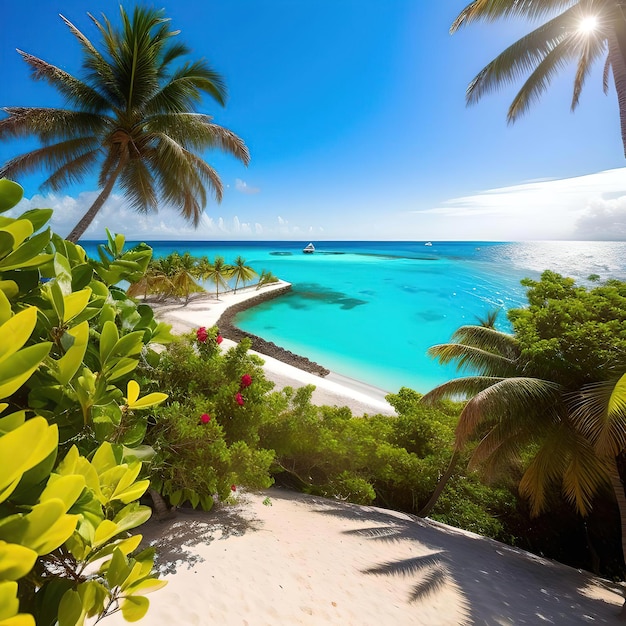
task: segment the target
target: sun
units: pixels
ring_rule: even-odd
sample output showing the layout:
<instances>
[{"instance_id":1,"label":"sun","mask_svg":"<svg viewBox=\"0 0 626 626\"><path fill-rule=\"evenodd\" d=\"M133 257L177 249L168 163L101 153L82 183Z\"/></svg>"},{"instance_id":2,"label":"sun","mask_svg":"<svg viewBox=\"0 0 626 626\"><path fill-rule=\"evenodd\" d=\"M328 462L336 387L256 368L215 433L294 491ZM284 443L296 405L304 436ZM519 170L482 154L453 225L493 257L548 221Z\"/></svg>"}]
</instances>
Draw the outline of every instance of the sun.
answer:
<instances>
[{"instance_id":1,"label":"sun","mask_svg":"<svg viewBox=\"0 0 626 626\"><path fill-rule=\"evenodd\" d=\"M595 16L589 16L582 18L578 26L578 31L583 34L590 34L597 29L598 25L598 18Z\"/></svg>"}]
</instances>

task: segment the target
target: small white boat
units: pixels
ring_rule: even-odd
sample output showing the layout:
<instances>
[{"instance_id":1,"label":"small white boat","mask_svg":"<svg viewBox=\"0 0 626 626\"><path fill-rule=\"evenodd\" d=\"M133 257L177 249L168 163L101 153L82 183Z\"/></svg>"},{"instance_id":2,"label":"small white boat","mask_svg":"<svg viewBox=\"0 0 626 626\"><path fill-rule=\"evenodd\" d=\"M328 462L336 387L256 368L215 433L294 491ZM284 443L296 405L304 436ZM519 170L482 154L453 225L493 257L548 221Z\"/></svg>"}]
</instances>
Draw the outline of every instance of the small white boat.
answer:
<instances>
[{"instance_id":1,"label":"small white boat","mask_svg":"<svg viewBox=\"0 0 626 626\"><path fill-rule=\"evenodd\" d=\"M315 248L313 244L314 243L310 243L303 249L303 253L309 254L315 252Z\"/></svg>"},{"instance_id":2,"label":"small white boat","mask_svg":"<svg viewBox=\"0 0 626 626\"><path fill-rule=\"evenodd\" d=\"M430 242L427 242L423 245L427 246L431 246L433 245L432 242L428 241Z\"/></svg>"}]
</instances>

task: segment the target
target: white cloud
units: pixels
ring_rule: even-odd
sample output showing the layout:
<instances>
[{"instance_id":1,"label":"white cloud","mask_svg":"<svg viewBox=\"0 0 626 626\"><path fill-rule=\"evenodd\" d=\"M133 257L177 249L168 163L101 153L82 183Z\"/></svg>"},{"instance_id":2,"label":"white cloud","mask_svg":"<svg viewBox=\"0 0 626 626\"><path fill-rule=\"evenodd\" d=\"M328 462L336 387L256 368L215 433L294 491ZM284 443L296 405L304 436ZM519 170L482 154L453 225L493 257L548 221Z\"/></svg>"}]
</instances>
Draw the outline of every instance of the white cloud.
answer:
<instances>
[{"instance_id":1,"label":"white cloud","mask_svg":"<svg viewBox=\"0 0 626 626\"><path fill-rule=\"evenodd\" d=\"M246 194L255 194L260 192L260 188L256 187L251 187L244 181L240 179L236 179L235 185L235 189L240 192Z\"/></svg>"},{"instance_id":2,"label":"white cloud","mask_svg":"<svg viewBox=\"0 0 626 626\"><path fill-rule=\"evenodd\" d=\"M550 180L536 180L513 186L488 190L472 195L451 199L434 208L412 212L424 237L441 239L492 240L579 239L625 239L624 210L626 203L626 167L573 178Z\"/></svg>"}]
</instances>

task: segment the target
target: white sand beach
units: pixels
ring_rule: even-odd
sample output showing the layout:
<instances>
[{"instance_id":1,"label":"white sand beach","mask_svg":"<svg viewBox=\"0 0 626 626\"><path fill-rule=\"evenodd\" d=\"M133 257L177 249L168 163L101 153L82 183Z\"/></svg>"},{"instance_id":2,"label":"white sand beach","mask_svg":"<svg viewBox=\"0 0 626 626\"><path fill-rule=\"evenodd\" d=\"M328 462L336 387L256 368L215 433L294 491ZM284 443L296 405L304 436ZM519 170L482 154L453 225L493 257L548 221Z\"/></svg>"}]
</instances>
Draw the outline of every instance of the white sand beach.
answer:
<instances>
[{"instance_id":1,"label":"white sand beach","mask_svg":"<svg viewBox=\"0 0 626 626\"><path fill-rule=\"evenodd\" d=\"M142 528L145 540L158 548L158 567L169 585L150 596L151 607L144 621L152 626L192 625L263 626L334 624L344 626L451 626L460 625L615 624L622 601L618 588L588 574L465 531L392 511L309 496L272 488L259 494L237 494L237 505L225 505L206 513L182 508L174 519L163 522L152 521ZM105 621L112 626L125 624L119 612Z\"/></svg>"},{"instance_id":2,"label":"white sand beach","mask_svg":"<svg viewBox=\"0 0 626 626\"><path fill-rule=\"evenodd\" d=\"M304 371L264 354L257 353L265 362L264 368L268 379L274 381L278 390L290 385L295 388L310 384L315 385L316 389L313 395L313 402L319 405L348 406L356 415L380 413L390 415L395 414L395 409L384 399L387 392L348 377L332 372L324 378ZM220 294L218 299L214 294L208 293L193 297L186 305L179 302L151 303L157 318L172 325L174 334L188 332L201 326L210 327L215 325L221 316L229 307L273 291L284 289L290 283L280 282L268 285L259 290L254 287L241 288L235 293L231 292ZM223 349L233 345L232 341L226 339L222 344Z\"/></svg>"}]
</instances>

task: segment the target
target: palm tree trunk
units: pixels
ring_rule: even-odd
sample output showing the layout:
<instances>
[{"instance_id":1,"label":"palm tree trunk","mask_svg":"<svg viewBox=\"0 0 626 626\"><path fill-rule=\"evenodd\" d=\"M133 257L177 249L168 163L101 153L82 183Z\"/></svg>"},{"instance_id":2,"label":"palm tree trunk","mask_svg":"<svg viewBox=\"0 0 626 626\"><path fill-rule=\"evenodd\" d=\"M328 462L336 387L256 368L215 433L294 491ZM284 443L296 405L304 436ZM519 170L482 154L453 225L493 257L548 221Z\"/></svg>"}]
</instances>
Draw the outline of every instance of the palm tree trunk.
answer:
<instances>
[{"instance_id":1,"label":"palm tree trunk","mask_svg":"<svg viewBox=\"0 0 626 626\"><path fill-rule=\"evenodd\" d=\"M66 238L70 242L76 243L84 233L91 223L111 193L116 182L126 162L126 158L121 157L117 167L112 174L104 187L92 205L81 219Z\"/></svg>"},{"instance_id":2,"label":"palm tree trunk","mask_svg":"<svg viewBox=\"0 0 626 626\"><path fill-rule=\"evenodd\" d=\"M624 489L624 485L621 479L617 462L617 458L615 458L611 468L610 477L611 483L615 494L620 515L621 527L621 535L622 553L626 564L626 494ZM626 598L620 613L620 618L622 621L626 621Z\"/></svg>"},{"instance_id":3,"label":"palm tree trunk","mask_svg":"<svg viewBox=\"0 0 626 626\"><path fill-rule=\"evenodd\" d=\"M608 40L609 46L609 58L611 65L618 101L620 119L621 133L625 157L626 155L626 19L622 19L615 22L615 35L609 36Z\"/></svg>"},{"instance_id":4,"label":"palm tree trunk","mask_svg":"<svg viewBox=\"0 0 626 626\"><path fill-rule=\"evenodd\" d=\"M446 470L440 479L431 497L424 507L416 514L420 517L427 517L433 508L455 470L460 453L458 449L455 449Z\"/></svg>"}]
</instances>

